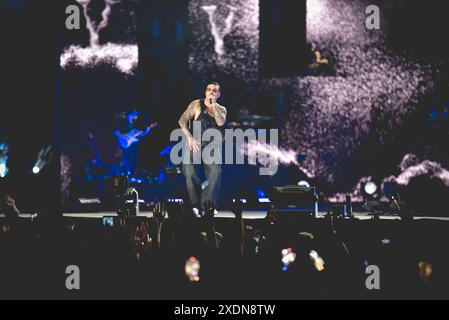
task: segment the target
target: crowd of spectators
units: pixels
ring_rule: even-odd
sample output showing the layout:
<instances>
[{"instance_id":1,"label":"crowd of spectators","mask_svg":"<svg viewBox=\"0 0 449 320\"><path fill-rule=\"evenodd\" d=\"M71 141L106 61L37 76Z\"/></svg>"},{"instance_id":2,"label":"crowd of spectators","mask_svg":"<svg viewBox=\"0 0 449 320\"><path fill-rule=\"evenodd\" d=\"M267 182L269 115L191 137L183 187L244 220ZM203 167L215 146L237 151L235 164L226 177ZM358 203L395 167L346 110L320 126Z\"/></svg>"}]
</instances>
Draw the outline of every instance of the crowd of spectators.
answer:
<instances>
[{"instance_id":1,"label":"crowd of spectators","mask_svg":"<svg viewBox=\"0 0 449 320\"><path fill-rule=\"evenodd\" d=\"M396 221L340 219L330 213L325 219L314 219L306 215L280 213L273 209L264 220L243 220L243 203L236 202L230 207L235 217L227 219L214 217L214 206L208 206L203 217L198 218L188 207L178 203L158 203L153 205L154 217L106 217L102 219L76 218L63 218L43 221L38 213L23 218L14 199L6 194L2 199L2 212L5 217L0 219L0 276L1 282L0 297L61 298L129 298L160 299L261 299L424 298L447 298L446 285L449 279L443 270L448 266L445 260L446 221ZM70 265L79 266L81 273L81 290L74 292L65 289L66 269ZM373 265L380 268L380 290L368 290L367 285L367 268Z\"/></svg>"}]
</instances>

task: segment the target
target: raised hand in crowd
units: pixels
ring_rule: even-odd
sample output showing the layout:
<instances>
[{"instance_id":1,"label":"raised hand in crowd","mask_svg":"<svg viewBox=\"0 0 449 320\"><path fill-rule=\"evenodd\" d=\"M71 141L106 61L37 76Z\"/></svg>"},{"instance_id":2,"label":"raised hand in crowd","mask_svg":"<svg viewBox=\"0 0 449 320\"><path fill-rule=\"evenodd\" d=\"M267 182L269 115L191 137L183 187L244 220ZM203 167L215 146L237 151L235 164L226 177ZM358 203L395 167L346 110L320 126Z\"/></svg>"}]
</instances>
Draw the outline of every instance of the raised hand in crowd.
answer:
<instances>
[{"instance_id":1,"label":"raised hand in crowd","mask_svg":"<svg viewBox=\"0 0 449 320\"><path fill-rule=\"evenodd\" d=\"M156 226L156 235L157 247L161 249L161 239L162 227L166 218L167 218L167 205L164 201L164 203L158 202L160 203L156 203L153 207L153 220Z\"/></svg>"}]
</instances>

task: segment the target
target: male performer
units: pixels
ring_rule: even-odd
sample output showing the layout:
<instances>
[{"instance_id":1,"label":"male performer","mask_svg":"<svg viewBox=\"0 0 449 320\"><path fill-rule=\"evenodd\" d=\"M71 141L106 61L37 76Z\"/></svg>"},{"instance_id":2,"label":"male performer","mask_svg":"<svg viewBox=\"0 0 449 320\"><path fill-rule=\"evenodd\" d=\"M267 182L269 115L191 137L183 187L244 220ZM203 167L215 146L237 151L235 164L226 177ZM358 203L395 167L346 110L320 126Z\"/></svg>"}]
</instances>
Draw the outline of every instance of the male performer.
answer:
<instances>
[{"instance_id":1,"label":"male performer","mask_svg":"<svg viewBox=\"0 0 449 320\"><path fill-rule=\"evenodd\" d=\"M116 130L114 134L117 138L120 146L123 152L122 161L122 174L132 177L136 174L136 172L138 161L138 144L141 139L150 133L152 129L156 127L159 124L155 123L151 124L151 125L143 130L139 130L136 125L138 118L139 120L140 113L135 111L126 114L126 116L122 117L120 126Z\"/></svg>"},{"instance_id":2,"label":"male performer","mask_svg":"<svg viewBox=\"0 0 449 320\"><path fill-rule=\"evenodd\" d=\"M187 137L190 154L200 152L208 145L208 142L196 141L192 135L193 125L190 120L193 120L199 124L201 128L201 137L207 129L218 129L226 124L227 109L216 102L221 97L220 86L217 82L212 82L206 87L205 99L201 100L196 100L191 103L179 120L179 124ZM183 171L186 179L188 192L190 199L196 215L199 209L204 208L206 203L212 203L215 207L216 205L221 182L221 164L203 164L205 175L208 183L204 190L202 190L202 185L198 175L201 165L195 165L192 160L189 164L183 164Z\"/></svg>"}]
</instances>

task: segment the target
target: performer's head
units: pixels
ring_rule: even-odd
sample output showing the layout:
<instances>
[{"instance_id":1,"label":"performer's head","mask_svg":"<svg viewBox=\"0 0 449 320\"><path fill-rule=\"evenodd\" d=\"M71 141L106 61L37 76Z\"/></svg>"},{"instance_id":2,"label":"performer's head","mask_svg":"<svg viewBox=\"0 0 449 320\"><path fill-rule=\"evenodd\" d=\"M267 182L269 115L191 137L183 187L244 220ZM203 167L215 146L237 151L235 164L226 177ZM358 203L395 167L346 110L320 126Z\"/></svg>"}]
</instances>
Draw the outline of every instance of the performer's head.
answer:
<instances>
[{"instance_id":1,"label":"performer's head","mask_svg":"<svg viewBox=\"0 0 449 320\"><path fill-rule=\"evenodd\" d=\"M211 82L207 85L205 93L206 99L214 98L217 100L220 98L221 94L221 87L219 83L215 82Z\"/></svg>"},{"instance_id":2,"label":"performer's head","mask_svg":"<svg viewBox=\"0 0 449 320\"><path fill-rule=\"evenodd\" d=\"M133 124L137 121L139 116L139 112L134 112L136 111L132 112L131 112L127 114L127 118L129 123L132 124Z\"/></svg>"}]
</instances>

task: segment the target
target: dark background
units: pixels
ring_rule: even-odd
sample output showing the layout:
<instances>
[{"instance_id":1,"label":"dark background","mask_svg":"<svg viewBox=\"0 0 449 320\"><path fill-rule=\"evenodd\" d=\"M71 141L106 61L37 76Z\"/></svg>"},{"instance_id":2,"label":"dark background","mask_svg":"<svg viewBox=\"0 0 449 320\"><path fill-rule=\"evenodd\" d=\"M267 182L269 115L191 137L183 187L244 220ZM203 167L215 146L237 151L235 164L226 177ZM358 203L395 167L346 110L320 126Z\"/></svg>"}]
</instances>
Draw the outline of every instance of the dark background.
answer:
<instances>
[{"instance_id":1,"label":"dark background","mask_svg":"<svg viewBox=\"0 0 449 320\"><path fill-rule=\"evenodd\" d=\"M2 85L0 127L1 140L6 141L10 148L8 165L10 170L9 175L1 181L1 193L8 192L16 198L20 207L26 210L36 210L40 207L45 209L40 211L46 212L58 209L59 189L59 165L56 157L39 176L33 176L31 172L39 151L46 145L57 146L57 127L59 113L58 104L58 60L59 44L57 34L58 19L56 13L60 12L59 3L51 4L25 0L19 1L8 1L0 2L1 13L0 26L3 41L1 53L3 63L2 68Z\"/></svg>"},{"instance_id":2,"label":"dark background","mask_svg":"<svg viewBox=\"0 0 449 320\"><path fill-rule=\"evenodd\" d=\"M191 29L196 27L188 24L187 1L139 1L135 27L124 28L130 37L118 35L122 25L129 25L129 16L119 17L102 34L103 41L134 42L139 45L139 66L135 76L125 76L107 68L84 70L75 68L62 72L58 67L60 51L69 43L87 44L88 36L85 30L67 33L63 28L65 20L65 5L75 3L37 4L32 1L11 1L1 1L1 8L4 15L0 22L5 46L1 53L5 63L3 72L2 111L0 126L2 140L7 141L11 149L9 161L10 175L1 182L16 195L24 207L35 207L34 203L55 204L59 198L59 164L56 160L38 177L31 175L30 171L38 152L43 146L51 144L59 151L67 152L73 159L74 178L82 176L84 162L89 155L85 148L88 132L94 133L100 141L100 153L105 162L113 163L113 144L114 114L131 109L138 109L151 120L159 121L160 127L141 143L140 167L157 176L165 164L165 159L158 154L167 145L169 132L176 127L179 116L191 100L202 96L206 77L191 72L187 62ZM330 194L340 191L349 191L358 177L370 174L380 179L389 174L399 174L396 167L405 151L415 150L431 160L437 161L445 167L449 166L447 104L449 99L446 87L448 50L445 41L444 2L436 0L424 3L420 1L386 1L378 1L379 5L388 7L388 46L394 53L416 59L424 59L438 66L438 77L435 91L420 101L420 107L404 121L405 125L387 144L380 147L375 138L367 138L359 153L347 162L342 158L334 158L329 161L341 163L344 170L337 175L339 182L333 185L319 177L313 182ZM255 113L279 116L279 96L272 92L260 89L258 81L249 83L250 92L241 89L246 84L236 77L237 86L233 85L233 74L219 72L212 78L224 83L223 105L233 105L238 96L246 97L251 110ZM234 190L235 182L244 180L252 191L260 185L266 188L273 184L293 182L302 176L294 167L282 170L274 180L258 178L255 168L242 167L227 173L224 190ZM277 43L271 54L273 61L283 60L282 52L289 52L292 43ZM432 188L417 188L416 194L432 194ZM435 182L443 195L446 188L441 182L430 179L429 185ZM383 127L383 121L380 115L373 127ZM372 166L366 165L366 159L375 159ZM155 20L160 33L154 35ZM231 117L238 111L230 107ZM262 60L260 68L270 64ZM298 20L298 29L305 24ZM244 178L242 173L252 172ZM253 102L264 101L264 105Z\"/></svg>"}]
</instances>

